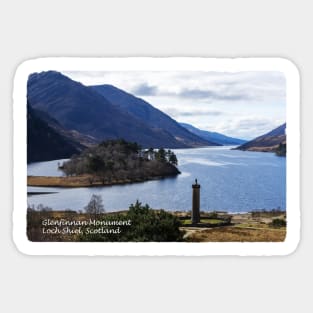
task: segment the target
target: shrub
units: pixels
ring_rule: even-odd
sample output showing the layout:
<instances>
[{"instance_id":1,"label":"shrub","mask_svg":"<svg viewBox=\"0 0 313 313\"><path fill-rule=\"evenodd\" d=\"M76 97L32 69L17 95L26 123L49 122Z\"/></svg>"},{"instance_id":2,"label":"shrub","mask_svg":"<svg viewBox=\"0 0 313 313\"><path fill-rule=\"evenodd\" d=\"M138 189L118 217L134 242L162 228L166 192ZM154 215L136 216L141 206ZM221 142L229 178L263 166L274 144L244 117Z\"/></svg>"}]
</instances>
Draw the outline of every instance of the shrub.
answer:
<instances>
[{"instance_id":1,"label":"shrub","mask_svg":"<svg viewBox=\"0 0 313 313\"><path fill-rule=\"evenodd\" d=\"M273 219L271 223L270 222L270 226L275 227L286 227L286 221L283 219Z\"/></svg>"},{"instance_id":2,"label":"shrub","mask_svg":"<svg viewBox=\"0 0 313 313\"><path fill-rule=\"evenodd\" d=\"M208 218L213 219L217 219L218 217L218 213L216 211L212 211L214 212L210 212L208 215Z\"/></svg>"},{"instance_id":3,"label":"shrub","mask_svg":"<svg viewBox=\"0 0 313 313\"><path fill-rule=\"evenodd\" d=\"M103 234L99 233L95 234L87 234L86 232L80 237L81 241L106 241L113 242L111 241L128 242L147 242L151 241L158 242L165 242L182 241L183 234L179 229L181 224L178 218L172 214L162 210L153 210L147 205L142 205L137 199L137 203L131 205L126 213L117 213L101 215L98 220L112 221L125 220L131 220L131 226L121 226L121 233L117 234L113 233L107 233ZM107 226L105 227L109 228L112 226Z\"/></svg>"}]
</instances>

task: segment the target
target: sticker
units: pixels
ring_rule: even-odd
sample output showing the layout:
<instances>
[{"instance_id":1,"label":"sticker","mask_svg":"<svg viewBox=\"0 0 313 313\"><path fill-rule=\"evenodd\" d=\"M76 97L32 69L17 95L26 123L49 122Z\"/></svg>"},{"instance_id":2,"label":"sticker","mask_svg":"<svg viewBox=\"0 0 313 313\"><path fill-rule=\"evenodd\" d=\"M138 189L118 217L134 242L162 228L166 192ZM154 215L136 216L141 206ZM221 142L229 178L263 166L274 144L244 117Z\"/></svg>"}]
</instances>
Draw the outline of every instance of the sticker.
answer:
<instances>
[{"instance_id":1,"label":"sticker","mask_svg":"<svg viewBox=\"0 0 313 313\"><path fill-rule=\"evenodd\" d=\"M299 126L299 72L292 62L281 58L239 58L235 59L211 58L43 58L25 61L17 69L14 81L14 192L13 235L16 246L21 252L31 255L147 255L152 256L175 255L179 256L224 255L287 255L296 250L300 237L299 172L300 137Z\"/></svg>"}]
</instances>

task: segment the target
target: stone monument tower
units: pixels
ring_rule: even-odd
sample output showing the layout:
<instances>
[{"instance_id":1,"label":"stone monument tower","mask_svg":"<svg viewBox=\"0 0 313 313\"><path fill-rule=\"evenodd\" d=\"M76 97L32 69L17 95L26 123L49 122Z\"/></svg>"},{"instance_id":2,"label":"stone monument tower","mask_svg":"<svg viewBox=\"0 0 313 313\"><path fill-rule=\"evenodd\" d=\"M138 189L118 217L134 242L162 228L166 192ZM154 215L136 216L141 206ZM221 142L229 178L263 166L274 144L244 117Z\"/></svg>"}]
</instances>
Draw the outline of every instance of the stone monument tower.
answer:
<instances>
[{"instance_id":1,"label":"stone monument tower","mask_svg":"<svg viewBox=\"0 0 313 313\"><path fill-rule=\"evenodd\" d=\"M200 222L200 186L197 181L197 179L195 179L195 184L192 185L193 192L192 199L192 207L191 220L192 224L196 224Z\"/></svg>"}]
</instances>

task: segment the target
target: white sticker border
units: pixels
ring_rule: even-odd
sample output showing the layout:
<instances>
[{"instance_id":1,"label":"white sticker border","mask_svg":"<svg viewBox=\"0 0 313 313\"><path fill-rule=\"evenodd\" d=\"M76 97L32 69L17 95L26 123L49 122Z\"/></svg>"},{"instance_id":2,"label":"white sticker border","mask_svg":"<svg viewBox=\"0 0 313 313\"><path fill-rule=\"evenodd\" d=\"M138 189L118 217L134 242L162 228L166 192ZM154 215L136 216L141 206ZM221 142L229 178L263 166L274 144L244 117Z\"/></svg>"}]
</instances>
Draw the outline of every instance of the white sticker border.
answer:
<instances>
[{"instance_id":1,"label":"white sticker border","mask_svg":"<svg viewBox=\"0 0 313 313\"><path fill-rule=\"evenodd\" d=\"M18 66L14 79L13 100L13 148L14 162L13 166L14 194L13 227L13 239L19 251L28 255L78 255L135 256L198 256L218 255L261 256L286 255L295 252L300 240L300 76L297 67L289 60L282 58L210 58L188 57L168 57L164 58L152 57L105 58L50 57L27 60ZM176 243L135 243L69 242L32 242L28 240L26 232L27 184L27 160L26 137L27 129L26 108L27 80L30 73L50 70L63 71L181 71L210 71L227 72L250 71L280 71L286 76L286 127L288 149L287 156L287 185L286 194L287 234L284 242L246 242L242 243L234 242Z\"/></svg>"}]
</instances>

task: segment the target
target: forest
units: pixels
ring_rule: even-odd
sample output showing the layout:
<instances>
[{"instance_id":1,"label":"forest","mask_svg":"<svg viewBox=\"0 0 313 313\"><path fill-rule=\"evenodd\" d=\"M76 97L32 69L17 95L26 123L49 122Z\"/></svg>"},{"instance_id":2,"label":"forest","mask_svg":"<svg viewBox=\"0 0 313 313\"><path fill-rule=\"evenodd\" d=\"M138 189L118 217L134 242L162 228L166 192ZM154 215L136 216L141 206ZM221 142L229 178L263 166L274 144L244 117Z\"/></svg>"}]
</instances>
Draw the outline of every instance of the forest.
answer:
<instances>
[{"instance_id":1,"label":"forest","mask_svg":"<svg viewBox=\"0 0 313 313\"><path fill-rule=\"evenodd\" d=\"M59 165L60 169L68 176L73 176L88 175L91 184L96 181L100 181L104 184L114 181L146 179L156 177L162 177L176 175L180 173L176 166L178 163L177 157L173 151L162 148L156 150L152 148L148 149L143 149L136 143L132 142L128 142L122 139L117 140L111 140L105 141L96 146L91 147L85 150L80 155L73 155L70 160Z\"/></svg>"}]
</instances>

